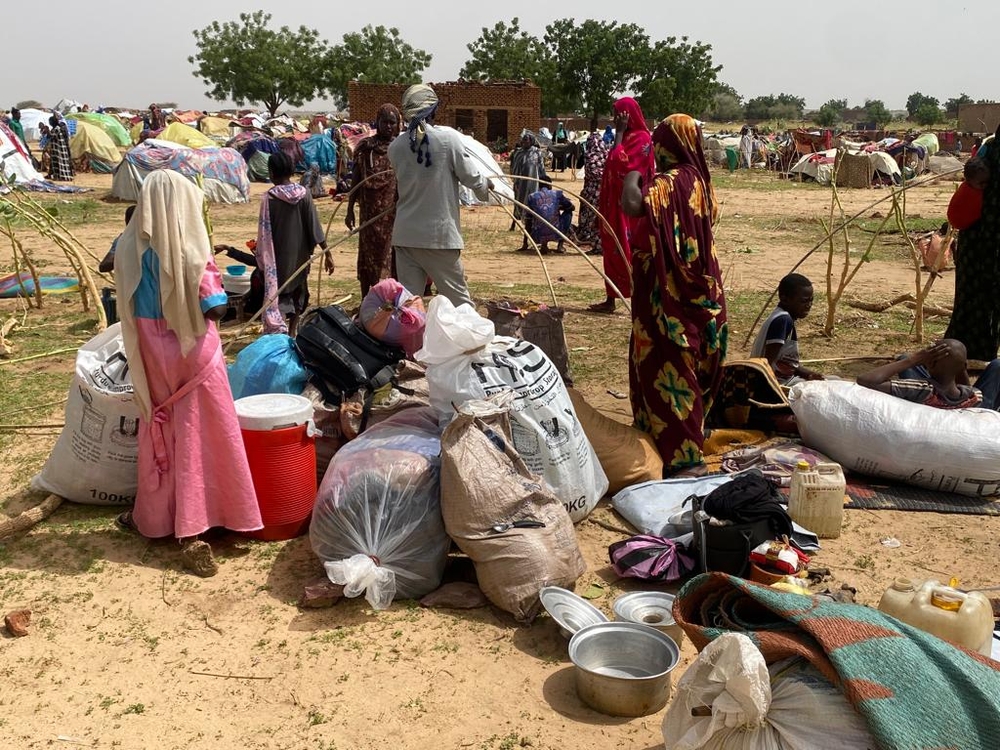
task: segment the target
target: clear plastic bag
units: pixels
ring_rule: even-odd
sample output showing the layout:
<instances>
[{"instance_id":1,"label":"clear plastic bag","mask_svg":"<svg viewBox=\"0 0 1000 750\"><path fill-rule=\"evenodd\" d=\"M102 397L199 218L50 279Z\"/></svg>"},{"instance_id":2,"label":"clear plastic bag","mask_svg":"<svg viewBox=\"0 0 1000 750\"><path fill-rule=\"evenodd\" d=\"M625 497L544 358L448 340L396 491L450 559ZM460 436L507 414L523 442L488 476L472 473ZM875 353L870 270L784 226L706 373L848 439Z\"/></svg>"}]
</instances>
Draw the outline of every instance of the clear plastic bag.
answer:
<instances>
[{"instance_id":1,"label":"clear plastic bag","mask_svg":"<svg viewBox=\"0 0 1000 750\"><path fill-rule=\"evenodd\" d=\"M310 539L313 550L323 562L331 580L344 586L347 597L364 594L374 609L386 609L394 598L419 598L439 587L451 542L445 531L440 509L440 435L436 416L430 408L411 408L397 414L371 428L339 450L331 462L318 493L310 528Z\"/></svg>"}]
</instances>

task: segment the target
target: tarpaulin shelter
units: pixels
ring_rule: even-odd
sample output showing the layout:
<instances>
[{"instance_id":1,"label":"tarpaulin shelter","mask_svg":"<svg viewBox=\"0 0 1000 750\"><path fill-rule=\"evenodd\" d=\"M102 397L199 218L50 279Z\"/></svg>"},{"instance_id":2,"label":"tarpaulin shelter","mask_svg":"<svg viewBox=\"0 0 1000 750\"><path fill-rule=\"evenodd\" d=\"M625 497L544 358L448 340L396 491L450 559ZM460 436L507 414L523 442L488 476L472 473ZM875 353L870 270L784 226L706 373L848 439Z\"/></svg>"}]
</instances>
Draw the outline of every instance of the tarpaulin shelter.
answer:
<instances>
[{"instance_id":1,"label":"tarpaulin shelter","mask_svg":"<svg viewBox=\"0 0 1000 750\"><path fill-rule=\"evenodd\" d=\"M108 135L116 146L126 147L131 146L133 142L128 131L117 117L112 115L92 112L79 112L65 115L67 121L76 120L88 123L98 127Z\"/></svg>"},{"instance_id":2,"label":"tarpaulin shelter","mask_svg":"<svg viewBox=\"0 0 1000 750\"><path fill-rule=\"evenodd\" d=\"M246 163L238 152L230 148L190 149L171 142L149 139L128 151L114 172L111 195L123 200L136 201L143 181L148 174L158 169L171 169L198 183L200 175L201 186L210 201L221 203L244 203L249 201L250 190Z\"/></svg>"},{"instance_id":3,"label":"tarpaulin shelter","mask_svg":"<svg viewBox=\"0 0 1000 750\"><path fill-rule=\"evenodd\" d=\"M121 154L109 134L97 125L85 120L77 122L77 131L70 141L70 147L71 155L74 161L86 159L90 170L97 173L111 173L121 160Z\"/></svg>"},{"instance_id":4,"label":"tarpaulin shelter","mask_svg":"<svg viewBox=\"0 0 1000 750\"><path fill-rule=\"evenodd\" d=\"M302 141L301 145L305 158L305 170L315 164L319 167L321 173L328 174L336 174L337 158L337 149L331 138L324 134L316 134Z\"/></svg>"},{"instance_id":5,"label":"tarpaulin shelter","mask_svg":"<svg viewBox=\"0 0 1000 750\"><path fill-rule=\"evenodd\" d=\"M42 176L34 167L23 145L6 124L0 122L0 164L5 184L13 177L14 183L25 183L35 180L41 180Z\"/></svg>"},{"instance_id":6,"label":"tarpaulin shelter","mask_svg":"<svg viewBox=\"0 0 1000 750\"><path fill-rule=\"evenodd\" d=\"M198 130L221 145L226 143L231 137L232 124L229 118L210 116L204 116L198 122Z\"/></svg>"},{"instance_id":7,"label":"tarpaulin shelter","mask_svg":"<svg viewBox=\"0 0 1000 750\"><path fill-rule=\"evenodd\" d=\"M227 146L237 151L246 162L249 180L264 182L269 181L268 162L269 155L279 150L278 144L276 140L259 131L244 131L228 141Z\"/></svg>"},{"instance_id":8,"label":"tarpaulin shelter","mask_svg":"<svg viewBox=\"0 0 1000 750\"><path fill-rule=\"evenodd\" d=\"M37 141L40 137L41 133L39 127L40 124L48 125L49 119L52 113L50 111L30 108L20 110L20 119L25 136L26 141Z\"/></svg>"},{"instance_id":9,"label":"tarpaulin shelter","mask_svg":"<svg viewBox=\"0 0 1000 750\"><path fill-rule=\"evenodd\" d=\"M209 137L192 126L179 122L172 122L156 135L156 140L172 142L193 149L216 147L218 144Z\"/></svg>"},{"instance_id":10,"label":"tarpaulin shelter","mask_svg":"<svg viewBox=\"0 0 1000 750\"><path fill-rule=\"evenodd\" d=\"M515 195L513 186L511 182L486 146L472 137L461 133L461 139L466 153L481 174L492 180L494 187L488 201L488 205L497 205L501 203L497 196L507 200L513 200ZM460 200L465 205L475 205L479 203L472 191L460 185Z\"/></svg>"}]
</instances>

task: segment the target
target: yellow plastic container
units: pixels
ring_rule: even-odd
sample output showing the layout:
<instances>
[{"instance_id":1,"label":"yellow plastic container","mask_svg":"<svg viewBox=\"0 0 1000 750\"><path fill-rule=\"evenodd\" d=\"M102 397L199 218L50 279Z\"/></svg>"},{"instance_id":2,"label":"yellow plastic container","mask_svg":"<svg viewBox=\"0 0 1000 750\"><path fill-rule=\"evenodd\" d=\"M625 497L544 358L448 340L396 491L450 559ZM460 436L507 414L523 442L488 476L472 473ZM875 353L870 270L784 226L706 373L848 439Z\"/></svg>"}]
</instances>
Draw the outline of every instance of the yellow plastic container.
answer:
<instances>
[{"instance_id":1,"label":"yellow plastic container","mask_svg":"<svg viewBox=\"0 0 1000 750\"><path fill-rule=\"evenodd\" d=\"M962 592L933 580L921 582L900 577L887 589L879 602L878 609L908 624L987 656L991 655L993 625L992 608L988 598L980 592Z\"/></svg>"},{"instance_id":2,"label":"yellow plastic container","mask_svg":"<svg viewBox=\"0 0 1000 750\"><path fill-rule=\"evenodd\" d=\"M840 536L843 519L846 483L841 465L834 463L817 463L814 468L804 461L800 461L792 475L788 512L793 521L815 533L819 538L836 538Z\"/></svg>"}]
</instances>

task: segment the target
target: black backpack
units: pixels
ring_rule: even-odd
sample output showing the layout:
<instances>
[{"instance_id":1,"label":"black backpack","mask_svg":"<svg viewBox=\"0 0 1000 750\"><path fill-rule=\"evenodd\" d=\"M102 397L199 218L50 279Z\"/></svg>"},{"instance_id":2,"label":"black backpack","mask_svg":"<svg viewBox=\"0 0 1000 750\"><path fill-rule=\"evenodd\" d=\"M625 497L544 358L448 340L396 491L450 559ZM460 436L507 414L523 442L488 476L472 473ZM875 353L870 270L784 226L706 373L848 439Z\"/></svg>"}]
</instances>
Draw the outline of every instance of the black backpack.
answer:
<instances>
[{"instance_id":1,"label":"black backpack","mask_svg":"<svg viewBox=\"0 0 1000 750\"><path fill-rule=\"evenodd\" d=\"M312 375L312 381L323 394L327 402L336 404L359 391L364 391L366 416L374 392L387 384L395 382L397 366L406 356L403 350L375 339L366 332L339 306L334 305L317 310L299 326L295 342L303 363Z\"/></svg>"}]
</instances>

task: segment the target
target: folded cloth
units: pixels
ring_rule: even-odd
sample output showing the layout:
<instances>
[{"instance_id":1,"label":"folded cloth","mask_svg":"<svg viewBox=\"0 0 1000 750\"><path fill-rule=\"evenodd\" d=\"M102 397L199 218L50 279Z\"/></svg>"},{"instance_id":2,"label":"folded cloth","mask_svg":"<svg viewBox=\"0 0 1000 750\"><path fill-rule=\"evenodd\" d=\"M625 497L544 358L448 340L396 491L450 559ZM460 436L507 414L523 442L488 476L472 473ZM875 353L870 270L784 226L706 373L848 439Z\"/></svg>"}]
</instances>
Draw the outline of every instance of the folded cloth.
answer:
<instances>
[{"instance_id":1,"label":"folded cloth","mask_svg":"<svg viewBox=\"0 0 1000 750\"><path fill-rule=\"evenodd\" d=\"M804 657L839 688L847 699L863 717L880 750L930 750L934 748L961 748L965 750L995 749L1000 732L1000 663L945 641L869 607L784 592L721 573L696 575L679 591L672 615L699 650L726 632L746 632L770 664L792 656Z\"/></svg>"}]
</instances>

